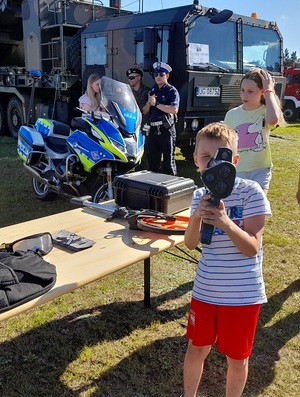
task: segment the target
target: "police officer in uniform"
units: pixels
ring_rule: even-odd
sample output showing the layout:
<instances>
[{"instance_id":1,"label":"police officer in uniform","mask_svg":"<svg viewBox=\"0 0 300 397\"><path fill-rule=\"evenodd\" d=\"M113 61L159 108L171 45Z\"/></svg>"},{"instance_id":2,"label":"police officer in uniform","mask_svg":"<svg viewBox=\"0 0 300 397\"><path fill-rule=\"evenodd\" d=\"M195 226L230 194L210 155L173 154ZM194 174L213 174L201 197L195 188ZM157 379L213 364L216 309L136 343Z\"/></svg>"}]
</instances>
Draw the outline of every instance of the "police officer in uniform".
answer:
<instances>
[{"instance_id":1,"label":"police officer in uniform","mask_svg":"<svg viewBox=\"0 0 300 397\"><path fill-rule=\"evenodd\" d=\"M175 155L176 133L175 124L179 107L179 94L176 88L168 83L169 74L173 70L168 64L161 62L155 62L153 65L154 72L155 86L150 90L148 100L146 104L143 108L143 114L149 116L150 131L148 138L148 154L149 170L155 172L161 172L166 174L175 175L177 174L175 159Z\"/></svg>"}]
</instances>

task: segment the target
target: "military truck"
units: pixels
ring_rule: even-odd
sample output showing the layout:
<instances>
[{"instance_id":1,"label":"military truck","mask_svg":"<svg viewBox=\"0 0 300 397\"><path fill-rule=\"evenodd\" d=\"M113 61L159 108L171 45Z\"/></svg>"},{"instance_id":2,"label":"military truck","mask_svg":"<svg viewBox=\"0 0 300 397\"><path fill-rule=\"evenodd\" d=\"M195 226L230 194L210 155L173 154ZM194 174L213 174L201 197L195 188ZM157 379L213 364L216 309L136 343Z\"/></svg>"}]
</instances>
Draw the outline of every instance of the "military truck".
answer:
<instances>
[{"instance_id":1,"label":"military truck","mask_svg":"<svg viewBox=\"0 0 300 397\"><path fill-rule=\"evenodd\" d=\"M38 83L34 104L35 117L52 117L67 123L74 114L74 108L90 73L96 72L121 81L127 81L126 70L131 67L140 67L144 72L144 83L151 87L154 83L152 76L152 66L155 61L167 62L173 69L169 80L179 91L181 99L177 127L178 145L183 148L192 145L197 131L209 122L222 120L227 110L240 104L239 88L242 75L253 67L262 67L269 71L276 79L276 92L282 100L285 89L285 79L283 75L283 41L276 23L236 14L229 10L220 10L203 6L196 0L190 5L142 13L124 12L116 7L99 6L99 2L87 1L20 0L20 12L9 19L15 23L15 28L9 24L10 34L8 44L13 60L13 39L19 45L24 44L25 64L20 66L21 58L13 62L10 67L4 66L0 68L0 91L8 97L1 101L1 131L3 131L6 115L10 134L15 136L21 123L25 122L28 111L29 90L33 82L27 73L31 69L42 70L42 78ZM10 64L1 56L0 63ZM3 41L0 37L0 46Z\"/></svg>"},{"instance_id":2,"label":"military truck","mask_svg":"<svg viewBox=\"0 0 300 397\"><path fill-rule=\"evenodd\" d=\"M30 73L31 69L41 71L42 77L36 84L33 106L33 117L41 117L54 118L68 124L74 115L74 109L78 104L78 98L82 92L82 85L81 78L75 70L77 66L77 52L73 54L71 45L77 31L89 22L100 18L104 15L108 16L120 15L124 12L114 7L103 7L101 1L53 0L0 0L0 135L8 131L11 136L17 137L20 126L28 121L30 98L31 91L34 80Z\"/></svg>"}]
</instances>

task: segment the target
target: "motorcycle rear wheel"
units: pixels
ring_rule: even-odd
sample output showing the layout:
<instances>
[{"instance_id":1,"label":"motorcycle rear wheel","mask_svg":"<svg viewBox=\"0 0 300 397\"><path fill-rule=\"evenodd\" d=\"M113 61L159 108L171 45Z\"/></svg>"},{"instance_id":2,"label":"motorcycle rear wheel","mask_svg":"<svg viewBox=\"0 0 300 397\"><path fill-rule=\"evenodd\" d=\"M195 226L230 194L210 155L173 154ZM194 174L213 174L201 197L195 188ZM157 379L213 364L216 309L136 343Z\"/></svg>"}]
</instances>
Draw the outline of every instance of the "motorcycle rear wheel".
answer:
<instances>
[{"instance_id":1,"label":"motorcycle rear wheel","mask_svg":"<svg viewBox=\"0 0 300 397\"><path fill-rule=\"evenodd\" d=\"M42 201L52 201L56 199L58 195L57 193L51 191L48 186L45 185L40 182L35 178L32 178L32 187L36 198Z\"/></svg>"}]
</instances>

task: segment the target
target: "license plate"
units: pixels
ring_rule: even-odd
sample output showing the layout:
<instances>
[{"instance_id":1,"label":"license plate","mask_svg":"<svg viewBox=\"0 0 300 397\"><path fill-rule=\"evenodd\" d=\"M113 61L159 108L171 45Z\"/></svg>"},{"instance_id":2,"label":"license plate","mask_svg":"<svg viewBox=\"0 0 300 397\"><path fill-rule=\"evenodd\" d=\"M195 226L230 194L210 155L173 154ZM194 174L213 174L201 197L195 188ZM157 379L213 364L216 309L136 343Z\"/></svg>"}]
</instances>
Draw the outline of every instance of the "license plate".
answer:
<instances>
[{"instance_id":1,"label":"license plate","mask_svg":"<svg viewBox=\"0 0 300 397\"><path fill-rule=\"evenodd\" d=\"M219 97L220 95L220 87L203 87L197 86L195 92L197 97Z\"/></svg>"}]
</instances>

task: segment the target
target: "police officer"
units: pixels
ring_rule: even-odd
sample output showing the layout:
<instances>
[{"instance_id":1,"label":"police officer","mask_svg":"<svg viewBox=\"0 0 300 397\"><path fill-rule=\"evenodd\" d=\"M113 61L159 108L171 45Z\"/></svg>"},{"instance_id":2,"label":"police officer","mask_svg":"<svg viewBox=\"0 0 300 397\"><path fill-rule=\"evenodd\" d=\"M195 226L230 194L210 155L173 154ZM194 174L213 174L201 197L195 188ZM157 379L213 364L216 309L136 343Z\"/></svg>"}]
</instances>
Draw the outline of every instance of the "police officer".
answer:
<instances>
[{"instance_id":1,"label":"police officer","mask_svg":"<svg viewBox=\"0 0 300 397\"><path fill-rule=\"evenodd\" d=\"M126 72L129 84L131 88L139 108L142 113L142 127L147 121L147 117L143 113L143 108L148 100L148 95L150 88L144 85L142 81L143 73L140 69L136 68L129 68ZM144 154L142 159L141 164L136 167L135 170L140 170L148 168L148 161L147 157L148 151L148 140L146 135L144 150Z\"/></svg>"},{"instance_id":2,"label":"police officer","mask_svg":"<svg viewBox=\"0 0 300 397\"><path fill-rule=\"evenodd\" d=\"M148 100L143 109L143 115L149 115L150 132L148 138L148 154L149 170L155 172L160 172L172 175L177 175L175 159L175 154L176 134L175 123L179 107L179 94L176 88L168 83L169 74L173 70L168 64L161 62L155 62L153 65L154 72L155 86L150 90ZM161 155L163 157L161 165Z\"/></svg>"},{"instance_id":3,"label":"police officer","mask_svg":"<svg viewBox=\"0 0 300 397\"><path fill-rule=\"evenodd\" d=\"M148 93L150 89L150 88L144 85L142 81L143 76L143 72L140 69L136 68L131 68L126 71L126 73L129 84L135 97L137 103L141 112L148 99Z\"/></svg>"}]
</instances>

